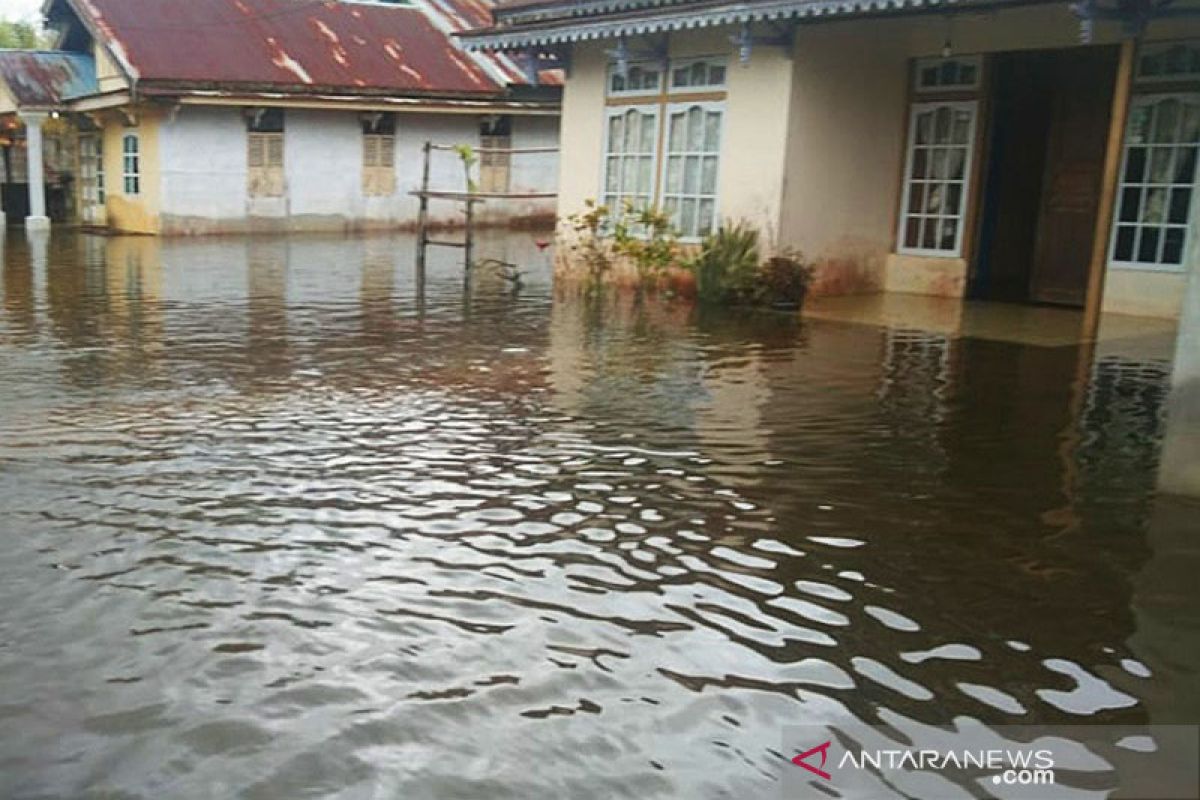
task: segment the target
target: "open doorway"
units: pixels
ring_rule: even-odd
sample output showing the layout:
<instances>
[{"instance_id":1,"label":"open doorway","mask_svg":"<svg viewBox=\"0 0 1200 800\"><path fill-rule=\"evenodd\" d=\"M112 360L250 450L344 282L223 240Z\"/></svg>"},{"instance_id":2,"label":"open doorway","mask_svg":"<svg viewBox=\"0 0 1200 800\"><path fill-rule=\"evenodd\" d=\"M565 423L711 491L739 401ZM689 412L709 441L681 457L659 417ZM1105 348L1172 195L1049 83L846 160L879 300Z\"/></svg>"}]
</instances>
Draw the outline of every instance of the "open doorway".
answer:
<instances>
[{"instance_id":1,"label":"open doorway","mask_svg":"<svg viewBox=\"0 0 1200 800\"><path fill-rule=\"evenodd\" d=\"M1116 47L1090 47L1063 50L1002 53L993 58L992 112L979 241L970 287L971 297L999 301L1045 303L1081 307L1086 299L1118 58Z\"/></svg>"}]
</instances>

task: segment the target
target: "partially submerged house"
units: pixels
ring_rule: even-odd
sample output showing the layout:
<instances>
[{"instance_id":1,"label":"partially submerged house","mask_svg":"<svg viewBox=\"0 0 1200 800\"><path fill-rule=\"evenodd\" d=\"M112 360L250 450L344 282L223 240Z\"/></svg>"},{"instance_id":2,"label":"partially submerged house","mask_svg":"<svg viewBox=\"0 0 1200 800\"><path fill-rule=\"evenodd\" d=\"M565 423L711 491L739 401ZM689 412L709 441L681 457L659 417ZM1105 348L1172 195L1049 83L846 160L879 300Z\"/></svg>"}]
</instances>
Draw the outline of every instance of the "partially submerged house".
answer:
<instances>
[{"instance_id":1,"label":"partially submerged house","mask_svg":"<svg viewBox=\"0 0 1200 800\"><path fill-rule=\"evenodd\" d=\"M896 291L1086 307L1092 319L1103 310L1170 317L1179 313L1195 197L1200 129L1200 6L1183 0L1053 0L510 0L495 8L493 26L463 35L470 50L558 59L566 65L561 140L560 215L578 212L586 202L653 204L670 213L679 231L696 241L725 219L747 219L779 246L800 248L817 264L817 293Z\"/></svg>"},{"instance_id":2,"label":"partially submerged house","mask_svg":"<svg viewBox=\"0 0 1200 800\"><path fill-rule=\"evenodd\" d=\"M61 219L136 233L195 233L294 230L331 230L404 226L416 220L424 143L501 148L554 148L558 133L559 74L505 55L468 54L451 34L487 20L487 4L466 0L47 0L43 14L58 38L56 51L35 53L0 51L0 134L6 158L21 168L5 172L10 222L29 214L32 227L48 225L44 185L64 198L50 209ZM540 152L513 156L498 153L477 161L472 179L495 193L552 193L557 175L557 154ZM553 201L526 198L483 205L480 215L493 221L554 216ZM464 190L463 160L445 153L432 161L432 185ZM46 139L68 154L66 181L47 165ZM452 203L438 209L449 224L459 217Z\"/></svg>"}]
</instances>

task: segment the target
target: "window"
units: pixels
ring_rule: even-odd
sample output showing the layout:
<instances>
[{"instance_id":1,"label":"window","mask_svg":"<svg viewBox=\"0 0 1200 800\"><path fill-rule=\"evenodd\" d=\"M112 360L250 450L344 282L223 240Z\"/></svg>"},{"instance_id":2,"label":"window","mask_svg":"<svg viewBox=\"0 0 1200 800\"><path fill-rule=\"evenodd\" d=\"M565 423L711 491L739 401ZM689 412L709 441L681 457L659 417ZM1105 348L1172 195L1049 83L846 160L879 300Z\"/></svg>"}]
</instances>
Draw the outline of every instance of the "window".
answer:
<instances>
[{"instance_id":1,"label":"window","mask_svg":"<svg viewBox=\"0 0 1200 800\"><path fill-rule=\"evenodd\" d=\"M675 92L683 89L692 90L723 89L726 81L726 68L724 63L716 60L697 60L692 62L672 63L670 91Z\"/></svg>"},{"instance_id":2,"label":"window","mask_svg":"<svg viewBox=\"0 0 1200 800\"><path fill-rule=\"evenodd\" d=\"M1193 80L1200 79L1200 43L1192 42L1146 44L1140 48L1137 64L1137 80L1144 83Z\"/></svg>"},{"instance_id":3,"label":"window","mask_svg":"<svg viewBox=\"0 0 1200 800\"><path fill-rule=\"evenodd\" d=\"M122 158L124 194L132 196L140 194L140 144L139 135L132 133L128 133L123 138Z\"/></svg>"},{"instance_id":4,"label":"window","mask_svg":"<svg viewBox=\"0 0 1200 800\"><path fill-rule=\"evenodd\" d=\"M979 56L956 58L937 58L921 59L916 62L915 79L915 92L922 93L949 90L967 90L979 88L981 59Z\"/></svg>"},{"instance_id":5,"label":"window","mask_svg":"<svg viewBox=\"0 0 1200 800\"><path fill-rule=\"evenodd\" d=\"M248 132L248 192L250 196L284 196L284 115L282 109L252 109L247 112Z\"/></svg>"},{"instance_id":6,"label":"window","mask_svg":"<svg viewBox=\"0 0 1200 800\"><path fill-rule=\"evenodd\" d=\"M506 150L512 147L511 118L507 116L485 118L480 127L480 147L484 151L480 153L479 184L480 192L505 193L509 191L510 187L511 154L506 152L488 152L496 150Z\"/></svg>"},{"instance_id":7,"label":"window","mask_svg":"<svg viewBox=\"0 0 1200 800\"><path fill-rule=\"evenodd\" d=\"M1197 154L1200 147L1200 94L1190 95L1149 95L1135 98L1131 107L1127 130L1111 259L1114 264L1156 269L1182 270L1189 216L1197 179Z\"/></svg>"},{"instance_id":8,"label":"window","mask_svg":"<svg viewBox=\"0 0 1200 800\"><path fill-rule=\"evenodd\" d=\"M899 241L899 252L930 255L960 256L977 103L972 102L918 103L912 106Z\"/></svg>"},{"instance_id":9,"label":"window","mask_svg":"<svg viewBox=\"0 0 1200 800\"><path fill-rule=\"evenodd\" d=\"M653 198L658 129L658 110L656 106L619 106L610 108L608 112L605 158L604 204L617 213L626 201L639 209L652 205Z\"/></svg>"},{"instance_id":10,"label":"window","mask_svg":"<svg viewBox=\"0 0 1200 800\"><path fill-rule=\"evenodd\" d=\"M376 113L364 116L362 125L363 131L363 191L366 196L389 196L395 193L395 118L393 114Z\"/></svg>"},{"instance_id":11,"label":"window","mask_svg":"<svg viewBox=\"0 0 1200 800\"><path fill-rule=\"evenodd\" d=\"M667 110L667 137L665 178L662 195L664 212L671 218L672 224L684 237L699 237L711 231L716 220L717 174L719 159L722 107L719 103L672 104Z\"/></svg>"},{"instance_id":12,"label":"window","mask_svg":"<svg viewBox=\"0 0 1200 800\"><path fill-rule=\"evenodd\" d=\"M608 92L610 96L649 94L657 94L661 92L662 78L662 71L659 66L651 64L636 64L628 67L623 74L615 65L609 68Z\"/></svg>"}]
</instances>

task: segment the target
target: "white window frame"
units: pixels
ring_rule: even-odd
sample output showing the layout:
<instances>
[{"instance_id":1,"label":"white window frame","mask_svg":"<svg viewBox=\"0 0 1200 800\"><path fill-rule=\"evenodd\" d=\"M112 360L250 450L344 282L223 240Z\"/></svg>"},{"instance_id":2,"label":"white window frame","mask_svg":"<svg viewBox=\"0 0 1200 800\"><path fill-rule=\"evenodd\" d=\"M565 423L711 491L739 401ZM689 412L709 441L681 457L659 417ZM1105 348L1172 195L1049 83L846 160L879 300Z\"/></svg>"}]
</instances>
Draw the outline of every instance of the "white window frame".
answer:
<instances>
[{"instance_id":1,"label":"white window frame","mask_svg":"<svg viewBox=\"0 0 1200 800\"><path fill-rule=\"evenodd\" d=\"M969 200L973 187L973 171L975 155L979 104L977 100L948 100L944 101L919 101L910 103L908 133L905 145L905 164L901 187L902 191L901 207L896 233L896 250L897 254L962 259L964 233L968 223ZM919 116L922 112L945 106L953 110L969 110L971 115L966 146L960 206L956 215L958 223L954 250L935 249L920 247L908 247L904 244L909 211L911 172L916 145L916 127Z\"/></svg>"},{"instance_id":2,"label":"white window frame","mask_svg":"<svg viewBox=\"0 0 1200 800\"><path fill-rule=\"evenodd\" d=\"M727 58L720 56L697 56L670 60L664 74L665 91L669 95L681 95L728 91L729 66ZM701 86L674 87L673 82L673 73L677 68L688 67L701 62L723 67L725 71L725 82L718 84L706 84Z\"/></svg>"},{"instance_id":3,"label":"white window frame","mask_svg":"<svg viewBox=\"0 0 1200 800\"><path fill-rule=\"evenodd\" d=\"M1164 84L1200 81L1200 72L1187 73L1176 75L1158 75L1148 76L1141 74L1142 60L1144 56L1158 52L1164 52L1179 46L1200 49L1200 41L1192 39L1185 39L1142 43L1138 48L1135 61L1136 68L1135 83L1140 84Z\"/></svg>"},{"instance_id":4,"label":"white window frame","mask_svg":"<svg viewBox=\"0 0 1200 800\"><path fill-rule=\"evenodd\" d=\"M1195 234L1193 222L1197 200L1197 194L1200 190L1200 153L1194 168L1188 218L1184 226L1183 257L1178 265L1136 261L1120 261L1116 259L1116 249L1123 193L1126 186L1124 178L1128 160L1130 127L1133 113L1129 113L1122 143L1122 154L1116 188L1116 199L1113 210L1107 259L1109 267L1122 270L1163 272L1177 274L1185 272L1191 239ZM1182 92L1178 93L1156 93L1136 94L1131 98L1130 111L1137 105L1153 105L1165 100L1178 99L1200 104L1200 92ZM1178 227L1178 223L1165 223L1157 226L1161 230L1171 227ZM1132 256L1136 259L1139 240L1135 240ZM1139 229L1145 226L1139 221L1134 223ZM1159 247L1160 253L1164 245L1161 241ZM1148 162L1145 167L1148 171L1150 167ZM1141 185L1145 188L1144 180Z\"/></svg>"},{"instance_id":5,"label":"white window frame","mask_svg":"<svg viewBox=\"0 0 1200 800\"><path fill-rule=\"evenodd\" d=\"M714 207L712 226L710 230L700 232L696 235L679 235L679 241L687 243L699 242L720 225L720 175L721 155L725 137L725 128L727 120L726 101L690 101L681 99L665 104L660 121L661 131L659 139L662 145L662 153L656 153L656 192L657 206L664 214L667 191L667 167L670 155L670 117L673 112L698 107L705 113L718 110L721 115L718 131L718 146L715 154L717 161L716 181L712 195ZM698 199L707 198L708 194L685 195L679 192L678 197L694 197ZM660 159L662 164L661 172L657 171ZM683 151L686 157L691 151Z\"/></svg>"},{"instance_id":6,"label":"white window frame","mask_svg":"<svg viewBox=\"0 0 1200 800\"><path fill-rule=\"evenodd\" d=\"M607 204L607 174L609 158L611 154L609 148L610 141L611 119L625 114L632 110L644 114L653 114L655 118L655 143L651 153L651 166L650 205L654 207L658 198L658 173L661 156L659 144L662 140L663 110L662 104L656 102L641 104L625 104L606 106L604 118L604 134L600 170L600 196L597 201L601 204ZM621 213L620 208L609 208L610 213L615 216Z\"/></svg>"},{"instance_id":7,"label":"white window frame","mask_svg":"<svg viewBox=\"0 0 1200 800\"><path fill-rule=\"evenodd\" d=\"M938 93L969 92L978 90L981 86L983 62L981 55L968 55L964 56L936 57L919 58L915 60L912 78L912 89L914 94L923 95ZM923 86L920 81L922 69L932 65L939 65L947 61L953 61L969 63L975 67L975 80L969 84L960 84L929 86Z\"/></svg>"},{"instance_id":8,"label":"white window frame","mask_svg":"<svg viewBox=\"0 0 1200 800\"><path fill-rule=\"evenodd\" d=\"M122 147L121 151L122 165L122 188L124 196L141 196L141 162L140 135L135 132L125 132L122 137ZM128 185L132 179L136 188L131 192ZM131 140L135 146L131 153L127 145ZM134 159L134 169L130 170L130 158Z\"/></svg>"},{"instance_id":9,"label":"white window frame","mask_svg":"<svg viewBox=\"0 0 1200 800\"><path fill-rule=\"evenodd\" d=\"M635 68L652 68L657 69L659 74L657 86L652 89L634 89L612 90L612 77L617 71L616 64L610 64L605 71L605 96L611 98L650 97L657 97L661 95L668 79L669 64L659 61L633 61L628 64L628 70Z\"/></svg>"}]
</instances>

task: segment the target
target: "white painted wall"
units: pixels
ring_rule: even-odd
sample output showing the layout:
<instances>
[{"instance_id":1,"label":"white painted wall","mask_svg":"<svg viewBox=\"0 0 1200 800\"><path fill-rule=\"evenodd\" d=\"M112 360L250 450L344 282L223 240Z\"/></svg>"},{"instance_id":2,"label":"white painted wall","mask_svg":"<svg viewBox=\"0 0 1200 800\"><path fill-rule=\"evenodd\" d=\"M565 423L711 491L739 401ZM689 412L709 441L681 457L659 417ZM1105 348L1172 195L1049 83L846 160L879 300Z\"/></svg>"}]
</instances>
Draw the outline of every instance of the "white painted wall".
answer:
<instances>
[{"instance_id":1,"label":"white painted wall","mask_svg":"<svg viewBox=\"0 0 1200 800\"><path fill-rule=\"evenodd\" d=\"M161 126L162 223L163 233L207 233L255 230L342 230L369 227L403 227L415 224L419 201L409 193L420 187L424 142L478 146L480 118L475 115L402 113L397 116L396 193L387 197L367 197L362 191L362 135L358 111L287 109L285 116L285 196L281 198L249 198L246 187L248 170L245 120L240 108L187 106ZM555 191L559 163L556 153L514 156L513 191ZM513 124L513 147L558 146L558 117L515 117ZM436 152L431 163L431 187L462 191L466 186L461 160L452 152ZM534 201L491 201L487 215L489 222L554 212L554 200ZM433 200L430 216L447 224L461 223L462 215L457 203Z\"/></svg>"}]
</instances>

